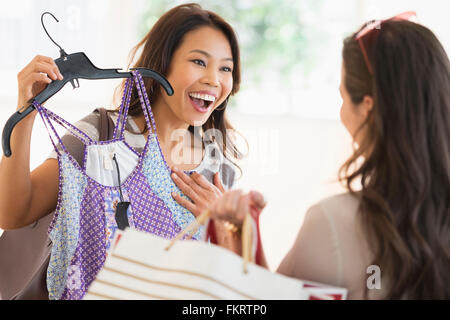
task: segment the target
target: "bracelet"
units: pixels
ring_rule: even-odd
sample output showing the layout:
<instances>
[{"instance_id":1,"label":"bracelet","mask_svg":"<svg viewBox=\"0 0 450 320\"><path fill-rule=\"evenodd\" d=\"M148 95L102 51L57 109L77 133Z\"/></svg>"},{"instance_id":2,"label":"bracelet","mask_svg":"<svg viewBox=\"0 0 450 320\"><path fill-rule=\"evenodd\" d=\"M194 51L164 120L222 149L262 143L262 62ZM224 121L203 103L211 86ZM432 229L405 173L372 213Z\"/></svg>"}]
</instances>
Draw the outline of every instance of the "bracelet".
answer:
<instances>
[{"instance_id":1,"label":"bracelet","mask_svg":"<svg viewBox=\"0 0 450 320\"><path fill-rule=\"evenodd\" d=\"M224 224L225 228L229 231L233 232L233 233L237 232L240 228L234 224L227 221L225 221Z\"/></svg>"}]
</instances>

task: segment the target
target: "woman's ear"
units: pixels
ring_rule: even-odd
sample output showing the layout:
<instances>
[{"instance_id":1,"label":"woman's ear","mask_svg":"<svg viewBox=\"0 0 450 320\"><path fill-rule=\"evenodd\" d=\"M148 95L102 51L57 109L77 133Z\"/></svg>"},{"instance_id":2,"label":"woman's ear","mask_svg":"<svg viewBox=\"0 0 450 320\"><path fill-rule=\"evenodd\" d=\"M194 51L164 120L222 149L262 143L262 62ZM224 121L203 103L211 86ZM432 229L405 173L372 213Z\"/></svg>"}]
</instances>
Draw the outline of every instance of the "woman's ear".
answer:
<instances>
[{"instance_id":1,"label":"woman's ear","mask_svg":"<svg viewBox=\"0 0 450 320\"><path fill-rule=\"evenodd\" d=\"M357 109L360 114L360 116L364 118L364 120L367 119L367 118L369 114L372 110L373 109L374 101L372 97L368 95L365 95L362 101Z\"/></svg>"}]
</instances>

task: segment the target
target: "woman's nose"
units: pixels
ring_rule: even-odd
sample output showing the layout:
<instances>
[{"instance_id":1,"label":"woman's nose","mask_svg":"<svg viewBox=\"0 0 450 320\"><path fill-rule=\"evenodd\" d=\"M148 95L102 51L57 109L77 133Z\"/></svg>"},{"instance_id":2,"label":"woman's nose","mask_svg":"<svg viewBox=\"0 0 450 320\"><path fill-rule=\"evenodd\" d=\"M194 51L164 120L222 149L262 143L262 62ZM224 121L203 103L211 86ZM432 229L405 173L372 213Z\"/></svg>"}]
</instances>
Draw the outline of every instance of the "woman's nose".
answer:
<instances>
[{"instance_id":1,"label":"woman's nose","mask_svg":"<svg viewBox=\"0 0 450 320\"><path fill-rule=\"evenodd\" d=\"M218 72L216 71L212 68L209 68L205 70L205 73L203 77L202 78L202 82L211 86L217 87L220 85L219 76Z\"/></svg>"}]
</instances>

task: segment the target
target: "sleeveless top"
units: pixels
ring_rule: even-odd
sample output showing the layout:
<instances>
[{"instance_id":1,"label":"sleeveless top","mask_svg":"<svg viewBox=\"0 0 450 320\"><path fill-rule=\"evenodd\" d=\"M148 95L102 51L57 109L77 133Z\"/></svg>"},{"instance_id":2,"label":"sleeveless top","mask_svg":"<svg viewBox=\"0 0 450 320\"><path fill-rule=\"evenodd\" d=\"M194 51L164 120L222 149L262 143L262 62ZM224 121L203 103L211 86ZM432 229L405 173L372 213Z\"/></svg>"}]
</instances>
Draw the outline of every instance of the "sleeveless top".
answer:
<instances>
[{"instance_id":1,"label":"sleeveless top","mask_svg":"<svg viewBox=\"0 0 450 320\"><path fill-rule=\"evenodd\" d=\"M214 141L207 141L203 139L204 154L203 158L197 167L193 171L203 175L209 182L213 184L213 175L218 172L223 186L226 190L231 189L236 181L238 175L237 173L238 169L229 159L224 156L221 145ZM113 131L118 119L118 111L108 112L107 118L100 116L100 108L90 113L78 121L74 123L76 127L85 133L94 141L111 139L113 135ZM132 116L128 116L124 132L125 141L135 150L141 154L146 143L146 137L141 133ZM85 145L76 137L72 135L69 130L61 138L67 150L79 164L82 168L85 156ZM100 130L104 125L111 126L108 135L100 139ZM95 149L87 148L88 158L92 163ZM57 152L53 149L46 157L49 158L57 159ZM87 175L94 176L88 171L92 169L86 164ZM129 163L133 168L137 163ZM111 177L117 179L117 173ZM104 122L108 119L109 125ZM57 148L62 148L58 144ZM123 162L119 163L122 167ZM192 161L189 157L188 161ZM97 156L102 156L98 153Z\"/></svg>"},{"instance_id":2,"label":"sleeveless top","mask_svg":"<svg viewBox=\"0 0 450 320\"><path fill-rule=\"evenodd\" d=\"M158 140L155 123L148 98L142 78L138 71L133 71L133 78L127 79L113 139L108 141L93 141L88 135L35 101L33 103L42 118L56 152L59 165L59 190L56 211L49 228L49 237L53 243L47 274L47 286L50 299L82 299L91 283L104 264L107 252L118 226L115 216L117 206L119 202L125 201L131 203L125 211L129 227L171 239L195 219L194 215L175 201L170 193L175 192L188 199L174 183L170 177L171 171L164 158ZM105 146L108 151L113 150L116 170L120 172L120 163L125 157L137 159L137 164L128 176L118 177L113 185L100 183L86 173L86 169L88 149L95 149L104 154L104 161L113 163L111 159L111 153L101 151ZM127 116L133 84L136 86L148 128L152 128L141 155L126 143L123 134ZM53 125L51 120L65 127L86 144L83 167L79 165L67 150ZM203 227L192 237L197 240L204 237L205 231ZM58 149L50 133L50 128L59 142L60 148ZM109 175L115 176L113 164Z\"/></svg>"}]
</instances>

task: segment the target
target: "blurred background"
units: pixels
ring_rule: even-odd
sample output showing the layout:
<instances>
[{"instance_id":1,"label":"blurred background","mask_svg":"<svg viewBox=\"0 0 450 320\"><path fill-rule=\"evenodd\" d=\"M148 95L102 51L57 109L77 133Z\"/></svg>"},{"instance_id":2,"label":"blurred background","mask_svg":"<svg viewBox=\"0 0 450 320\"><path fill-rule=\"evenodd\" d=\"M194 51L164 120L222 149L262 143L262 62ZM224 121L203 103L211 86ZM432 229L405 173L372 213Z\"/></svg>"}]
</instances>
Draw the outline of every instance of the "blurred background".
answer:
<instances>
[{"instance_id":1,"label":"blurred background","mask_svg":"<svg viewBox=\"0 0 450 320\"><path fill-rule=\"evenodd\" d=\"M274 271L294 241L308 207L323 198L345 191L337 182L337 170L352 152L352 141L339 120L341 101L339 92L342 40L354 32L367 20L388 18L401 12L413 10L417 12L418 21L432 30L449 53L450 46L450 18L450 0L339 0L219 0L196 1L206 9L217 12L236 29L241 47L243 77L240 92L230 100L229 116L234 126L247 140L250 148L247 156L240 164L243 174L235 187L260 190L269 200L261 218L262 237L270 269ZM130 51L149 30L161 14L176 5L191 1L145 0L122 1L118 0L39 0L16 0L2 3L0 14L0 75L0 128L16 110L17 92L17 73L38 54L58 58L59 50L49 39L41 26L40 17L43 12L50 11L60 20L59 24L48 16L44 17L49 34L69 53L84 51L94 64L101 68L127 68ZM46 107L73 123L80 119L97 107L112 107L113 92L120 80L80 81L80 88L73 90L69 84L46 103ZM38 116L33 129L30 165L32 170L42 163L53 147Z\"/></svg>"}]
</instances>

